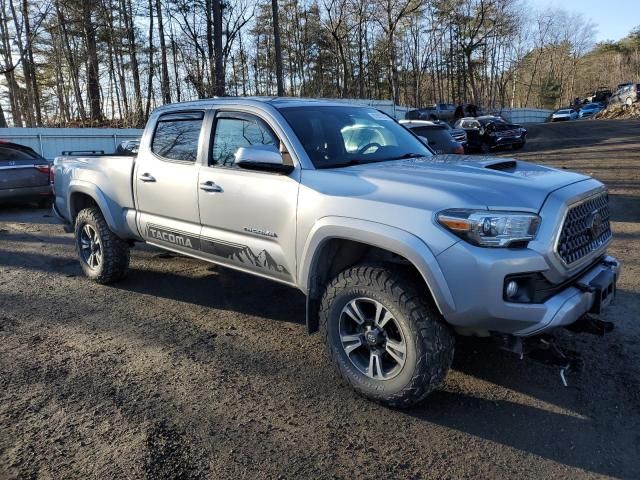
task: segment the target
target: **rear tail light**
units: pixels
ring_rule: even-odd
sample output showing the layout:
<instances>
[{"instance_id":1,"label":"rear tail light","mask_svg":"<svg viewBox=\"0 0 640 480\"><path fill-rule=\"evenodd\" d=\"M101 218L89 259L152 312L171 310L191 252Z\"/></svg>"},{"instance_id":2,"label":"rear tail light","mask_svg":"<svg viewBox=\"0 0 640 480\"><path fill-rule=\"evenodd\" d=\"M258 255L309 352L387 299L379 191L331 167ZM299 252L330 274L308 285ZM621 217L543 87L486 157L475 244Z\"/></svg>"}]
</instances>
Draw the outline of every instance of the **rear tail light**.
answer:
<instances>
[{"instance_id":1,"label":"rear tail light","mask_svg":"<svg viewBox=\"0 0 640 480\"><path fill-rule=\"evenodd\" d=\"M44 173L50 175L50 169L49 165L36 165L35 167L39 172Z\"/></svg>"},{"instance_id":2,"label":"rear tail light","mask_svg":"<svg viewBox=\"0 0 640 480\"><path fill-rule=\"evenodd\" d=\"M454 154L464 154L464 150L463 146L459 145L453 151Z\"/></svg>"},{"instance_id":3,"label":"rear tail light","mask_svg":"<svg viewBox=\"0 0 640 480\"><path fill-rule=\"evenodd\" d=\"M52 190L53 195L55 196L55 169L51 167L50 169L49 167L49 179Z\"/></svg>"}]
</instances>

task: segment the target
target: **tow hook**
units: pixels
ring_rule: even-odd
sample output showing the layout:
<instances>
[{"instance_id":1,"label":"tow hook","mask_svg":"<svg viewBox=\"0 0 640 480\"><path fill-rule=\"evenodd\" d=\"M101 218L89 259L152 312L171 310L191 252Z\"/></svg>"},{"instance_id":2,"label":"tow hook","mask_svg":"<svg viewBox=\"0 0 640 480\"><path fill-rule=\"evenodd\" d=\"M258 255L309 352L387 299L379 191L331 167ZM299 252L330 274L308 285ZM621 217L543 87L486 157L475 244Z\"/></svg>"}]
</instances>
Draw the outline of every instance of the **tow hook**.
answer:
<instances>
[{"instance_id":1,"label":"tow hook","mask_svg":"<svg viewBox=\"0 0 640 480\"><path fill-rule=\"evenodd\" d=\"M614 329L614 324L611 322L601 320L593 317L587 314L572 324L565 326L566 329L574 333L585 333L602 336L610 332Z\"/></svg>"},{"instance_id":2,"label":"tow hook","mask_svg":"<svg viewBox=\"0 0 640 480\"><path fill-rule=\"evenodd\" d=\"M561 348L557 345L553 336L548 334L544 334L533 337L518 337L510 335L501 335L493 337L498 341L498 347L502 349L517 354L522 360L526 356L531 359L540 363L547 365L555 366L560 368L559 374L561 382L564 387L568 387L567 374L571 371L576 371L581 369L582 363L577 352Z\"/></svg>"}]
</instances>

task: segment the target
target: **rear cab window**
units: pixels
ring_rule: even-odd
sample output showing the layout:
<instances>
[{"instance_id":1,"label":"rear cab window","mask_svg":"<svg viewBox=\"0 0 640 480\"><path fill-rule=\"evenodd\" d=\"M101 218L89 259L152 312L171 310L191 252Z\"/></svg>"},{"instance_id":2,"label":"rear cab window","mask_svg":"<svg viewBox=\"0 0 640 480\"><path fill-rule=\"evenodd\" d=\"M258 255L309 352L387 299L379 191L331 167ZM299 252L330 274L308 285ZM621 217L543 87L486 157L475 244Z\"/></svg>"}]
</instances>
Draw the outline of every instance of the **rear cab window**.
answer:
<instances>
[{"instance_id":1,"label":"rear cab window","mask_svg":"<svg viewBox=\"0 0 640 480\"><path fill-rule=\"evenodd\" d=\"M165 160L183 162L195 163L197 159L199 141L203 123L204 116L204 112L200 111L194 111L192 112L180 112L164 114L160 116L157 122L152 141L151 148L153 153Z\"/></svg>"}]
</instances>

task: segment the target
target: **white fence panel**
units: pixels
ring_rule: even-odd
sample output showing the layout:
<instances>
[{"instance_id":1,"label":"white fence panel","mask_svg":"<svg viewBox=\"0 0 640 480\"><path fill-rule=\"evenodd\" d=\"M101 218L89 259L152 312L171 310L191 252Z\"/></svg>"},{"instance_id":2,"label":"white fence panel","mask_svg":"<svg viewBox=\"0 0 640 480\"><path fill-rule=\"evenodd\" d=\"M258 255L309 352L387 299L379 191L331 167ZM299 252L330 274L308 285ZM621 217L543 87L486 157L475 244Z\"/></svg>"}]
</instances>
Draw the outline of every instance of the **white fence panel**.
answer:
<instances>
[{"instance_id":1,"label":"white fence panel","mask_svg":"<svg viewBox=\"0 0 640 480\"><path fill-rule=\"evenodd\" d=\"M519 124L524 124L543 123L548 119L553 112L553 110L528 108L506 108L492 111L492 112L501 116L512 123Z\"/></svg>"},{"instance_id":2,"label":"white fence panel","mask_svg":"<svg viewBox=\"0 0 640 480\"><path fill-rule=\"evenodd\" d=\"M47 159L53 159L64 151L75 150L101 150L107 153L113 153L117 145L124 140L136 139L141 137L143 130L139 129L91 128L0 128L0 139L13 142L31 147Z\"/></svg>"},{"instance_id":3,"label":"white fence panel","mask_svg":"<svg viewBox=\"0 0 640 480\"><path fill-rule=\"evenodd\" d=\"M369 106L377 109L397 119L403 119L406 112L411 109L397 105L396 105L390 100L357 99L347 98L327 98L327 100L334 102L340 102L352 104Z\"/></svg>"}]
</instances>

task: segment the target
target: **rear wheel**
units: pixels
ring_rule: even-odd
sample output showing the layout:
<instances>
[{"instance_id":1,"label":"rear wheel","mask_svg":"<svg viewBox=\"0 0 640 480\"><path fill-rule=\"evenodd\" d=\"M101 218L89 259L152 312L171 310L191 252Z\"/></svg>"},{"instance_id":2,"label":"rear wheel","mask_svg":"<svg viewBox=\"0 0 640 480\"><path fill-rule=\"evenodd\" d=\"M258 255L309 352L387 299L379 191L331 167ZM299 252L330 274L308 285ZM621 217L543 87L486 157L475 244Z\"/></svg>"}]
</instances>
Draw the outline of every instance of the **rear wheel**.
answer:
<instances>
[{"instance_id":1,"label":"rear wheel","mask_svg":"<svg viewBox=\"0 0 640 480\"><path fill-rule=\"evenodd\" d=\"M75 228L76 249L84 274L91 279L102 284L107 284L119 280L125 276L129 265L129 248L127 242L116 236L109 228L100 210L96 207L92 207L81 210L76 217Z\"/></svg>"},{"instance_id":2,"label":"rear wheel","mask_svg":"<svg viewBox=\"0 0 640 480\"><path fill-rule=\"evenodd\" d=\"M384 267L364 265L351 268L338 275L327 288L321 302L320 327L328 353L339 373L357 392L370 399L395 407L407 407L420 401L441 384L449 368L454 354L454 336L434 306L425 299L425 293L417 291L413 282L398 272Z\"/></svg>"}]
</instances>

